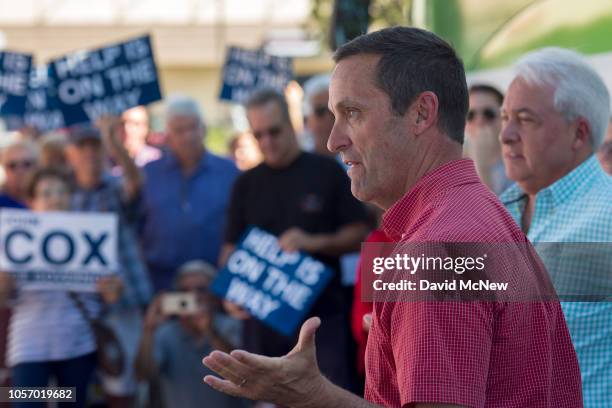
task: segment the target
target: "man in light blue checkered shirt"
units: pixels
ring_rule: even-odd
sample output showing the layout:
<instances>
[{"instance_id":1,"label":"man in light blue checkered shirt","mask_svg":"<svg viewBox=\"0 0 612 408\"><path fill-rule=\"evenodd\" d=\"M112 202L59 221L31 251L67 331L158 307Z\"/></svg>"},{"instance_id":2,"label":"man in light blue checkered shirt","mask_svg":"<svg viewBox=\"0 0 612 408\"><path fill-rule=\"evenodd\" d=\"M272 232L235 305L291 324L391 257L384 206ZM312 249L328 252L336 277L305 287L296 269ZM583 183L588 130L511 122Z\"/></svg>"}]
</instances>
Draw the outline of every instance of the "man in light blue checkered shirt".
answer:
<instances>
[{"instance_id":1,"label":"man in light blue checkered shirt","mask_svg":"<svg viewBox=\"0 0 612 408\"><path fill-rule=\"evenodd\" d=\"M548 48L528 54L516 65L517 76L511 84L502 108L502 129L500 137L502 143L504 163L508 177L517 182L499 197L541 254L562 301L572 295L596 295L599 299L607 297L607 301L562 302L563 310L578 357L582 376L585 408L612 407L612 256L611 245L595 244L612 242L612 179L601 168L593 153L601 143L606 131L610 108L609 95L604 83L594 70L587 65L579 54L556 48ZM574 243L592 243L587 245Z\"/></svg>"}]
</instances>

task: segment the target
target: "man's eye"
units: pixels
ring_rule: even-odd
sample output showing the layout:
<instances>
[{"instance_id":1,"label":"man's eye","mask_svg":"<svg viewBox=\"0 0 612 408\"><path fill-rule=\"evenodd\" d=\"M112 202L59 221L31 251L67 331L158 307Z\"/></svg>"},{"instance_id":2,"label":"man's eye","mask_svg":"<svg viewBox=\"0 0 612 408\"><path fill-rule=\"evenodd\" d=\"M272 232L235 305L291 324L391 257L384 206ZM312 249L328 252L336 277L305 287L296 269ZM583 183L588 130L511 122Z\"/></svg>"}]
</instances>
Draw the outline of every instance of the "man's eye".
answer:
<instances>
[{"instance_id":1,"label":"man's eye","mask_svg":"<svg viewBox=\"0 0 612 408\"><path fill-rule=\"evenodd\" d=\"M349 109L348 109L346 113L347 116L349 120L357 119L358 117L359 112L357 110Z\"/></svg>"}]
</instances>

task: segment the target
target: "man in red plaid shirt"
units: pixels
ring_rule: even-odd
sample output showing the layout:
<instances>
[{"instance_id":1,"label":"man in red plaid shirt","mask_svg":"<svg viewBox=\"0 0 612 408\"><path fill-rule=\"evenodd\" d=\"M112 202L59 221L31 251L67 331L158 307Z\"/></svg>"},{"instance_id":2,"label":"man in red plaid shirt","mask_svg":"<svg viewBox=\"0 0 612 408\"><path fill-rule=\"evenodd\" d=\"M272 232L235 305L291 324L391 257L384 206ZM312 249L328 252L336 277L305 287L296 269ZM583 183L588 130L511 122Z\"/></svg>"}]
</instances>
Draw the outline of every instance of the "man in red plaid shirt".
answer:
<instances>
[{"instance_id":1,"label":"man in red plaid shirt","mask_svg":"<svg viewBox=\"0 0 612 408\"><path fill-rule=\"evenodd\" d=\"M492 408L531 407L582 407L582 400L579 368L559 302L465 302L417 301L411 302L378 302L374 304L372 324L366 352L366 379L365 400L340 389L320 375L317 367L314 337L321 320L313 317L303 324L297 346L285 357L273 358L237 351L227 354L216 351L204 358L204 363L223 377L206 376L205 382L216 389L230 394L292 407L485 407ZM414 28L395 27L361 36L340 48L335 55L336 65L330 88L330 107L336 118L328 144L329 149L340 153L348 166L352 192L360 200L374 203L384 209L383 230L395 242L446 242L528 243L526 238L498 200L480 181L470 160L462 160L463 133L468 105L467 88L462 64L451 47L432 33ZM526 259L527 267L518 270L526 279L539 270L535 260Z\"/></svg>"}]
</instances>

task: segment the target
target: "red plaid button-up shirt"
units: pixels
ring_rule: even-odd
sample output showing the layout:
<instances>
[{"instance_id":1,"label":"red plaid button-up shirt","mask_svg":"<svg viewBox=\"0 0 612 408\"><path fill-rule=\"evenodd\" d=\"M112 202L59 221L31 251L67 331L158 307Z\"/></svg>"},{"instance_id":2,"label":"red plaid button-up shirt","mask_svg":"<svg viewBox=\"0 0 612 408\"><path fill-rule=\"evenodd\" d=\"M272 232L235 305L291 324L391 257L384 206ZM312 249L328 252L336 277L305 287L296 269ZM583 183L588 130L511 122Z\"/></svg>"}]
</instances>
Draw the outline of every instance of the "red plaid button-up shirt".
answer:
<instances>
[{"instance_id":1,"label":"red plaid button-up shirt","mask_svg":"<svg viewBox=\"0 0 612 408\"><path fill-rule=\"evenodd\" d=\"M506 408L521 407L582 408L581 382L578 363L560 306L558 302L503 303L473 302L387 302L374 304L373 321L366 352L366 399L386 407L403 407L420 402L452 404L469 407ZM526 242L525 236L495 196L480 181L470 160L460 160L445 164L425 176L384 215L384 232L396 241L409 242Z\"/></svg>"}]
</instances>

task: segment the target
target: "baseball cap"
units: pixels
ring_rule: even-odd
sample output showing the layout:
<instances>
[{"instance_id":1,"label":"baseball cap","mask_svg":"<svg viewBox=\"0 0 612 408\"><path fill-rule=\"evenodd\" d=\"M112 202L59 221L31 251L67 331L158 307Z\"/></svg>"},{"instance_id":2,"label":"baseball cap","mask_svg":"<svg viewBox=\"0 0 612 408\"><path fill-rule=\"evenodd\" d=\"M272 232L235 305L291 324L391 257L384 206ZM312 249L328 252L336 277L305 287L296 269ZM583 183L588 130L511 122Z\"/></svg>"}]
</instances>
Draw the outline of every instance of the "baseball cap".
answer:
<instances>
[{"instance_id":1,"label":"baseball cap","mask_svg":"<svg viewBox=\"0 0 612 408\"><path fill-rule=\"evenodd\" d=\"M72 144L79 144L86 140L92 140L96 141L101 142L101 135L100 131L96 128L90 125L75 125L70 128L68 138L68 142Z\"/></svg>"}]
</instances>

